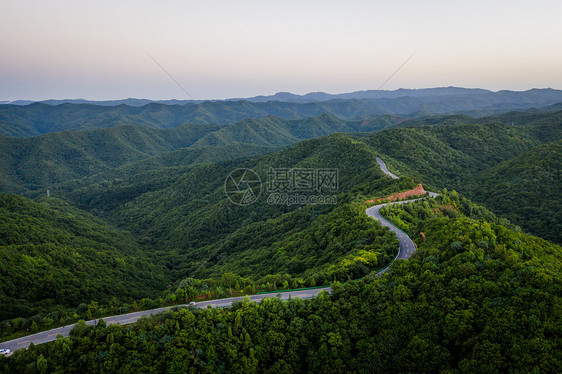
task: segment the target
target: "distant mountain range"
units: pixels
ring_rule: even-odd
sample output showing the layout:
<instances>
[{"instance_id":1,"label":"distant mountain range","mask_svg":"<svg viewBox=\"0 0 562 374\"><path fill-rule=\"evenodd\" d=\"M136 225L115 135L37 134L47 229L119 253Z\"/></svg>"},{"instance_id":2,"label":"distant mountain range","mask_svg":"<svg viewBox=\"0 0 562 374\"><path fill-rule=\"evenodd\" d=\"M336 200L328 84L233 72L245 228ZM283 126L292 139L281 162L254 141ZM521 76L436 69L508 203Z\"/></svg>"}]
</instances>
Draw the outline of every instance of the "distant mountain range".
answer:
<instances>
[{"instance_id":1,"label":"distant mountain range","mask_svg":"<svg viewBox=\"0 0 562 374\"><path fill-rule=\"evenodd\" d=\"M56 100L58 99L40 100L36 101L30 100L0 101L0 105L18 105L23 106L37 103L41 103L55 106L63 104L91 104L101 106L113 106L124 105L136 107L140 107L149 104L154 103L168 105L184 105L188 103L192 103L195 101L189 100L177 100L173 99L169 100L155 100L131 98L115 100L105 100L103 101L89 100L78 98L80 99L64 99Z\"/></svg>"},{"instance_id":2,"label":"distant mountain range","mask_svg":"<svg viewBox=\"0 0 562 374\"><path fill-rule=\"evenodd\" d=\"M116 100L110 100L98 101L82 99L67 99L57 100L53 99L36 101L30 100L0 101L0 104L27 105L38 102L50 105L58 105L67 103L76 104L91 104L103 106L110 106L125 105L138 107L153 103L168 105L181 105L213 101L245 101L255 103L263 103L272 101L298 103L313 103L333 100L392 99L409 97L416 98L455 96L489 96L509 98L535 96L548 97L554 95L560 100L562 91L549 88L543 89L533 89L525 91L513 91L505 90L494 92L489 90L474 88L450 87L439 87L435 88L384 90L367 90L336 94L330 94L323 92L313 92L302 95L295 94L288 92L280 92L273 95L263 95L246 98L232 98L224 100L156 100L132 98Z\"/></svg>"},{"instance_id":3,"label":"distant mountain range","mask_svg":"<svg viewBox=\"0 0 562 374\"><path fill-rule=\"evenodd\" d=\"M110 105L111 101L90 103L67 103L53 105L60 101L52 100L24 105L0 105L0 134L15 137L25 137L60 131L111 127L123 125L142 126L157 128L172 128L186 123L199 124L230 124L248 119L261 119L271 116L292 120L327 114L346 120L364 121L386 115L410 118L449 114L463 114L475 117L495 115L511 111L536 108L540 111L550 111L562 102L562 91L551 89L534 89L522 92L508 91L493 92L479 89L469 89L449 87L419 90L367 91L338 95L331 95L319 93L305 95L279 94L272 96L280 99L296 101L267 101L267 97L252 98L244 101L207 101L199 103L178 101L154 102L139 106L148 100L132 99L120 100L118 105ZM319 100L323 97L332 98L326 101L300 102L295 100ZM397 122L396 118L392 118L390 122Z\"/></svg>"},{"instance_id":4,"label":"distant mountain range","mask_svg":"<svg viewBox=\"0 0 562 374\"><path fill-rule=\"evenodd\" d=\"M399 89L390 91L388 90L371 90L355 91L350 93L334 94L330 94L322 92L314 92L303 95L299 95L286 92L280 92L273 95L263 96L257 96L249 98L237 98L228 100L242 100L252 102L265 102L272 101L305 103L335 100L368 99L389 99L405 97L423 97L438 96L461 95L476 94L493 93L492 91L481 89L472 89L456 87L436 87L438 88L415 89Z\"/></svg>"}]
</instances>

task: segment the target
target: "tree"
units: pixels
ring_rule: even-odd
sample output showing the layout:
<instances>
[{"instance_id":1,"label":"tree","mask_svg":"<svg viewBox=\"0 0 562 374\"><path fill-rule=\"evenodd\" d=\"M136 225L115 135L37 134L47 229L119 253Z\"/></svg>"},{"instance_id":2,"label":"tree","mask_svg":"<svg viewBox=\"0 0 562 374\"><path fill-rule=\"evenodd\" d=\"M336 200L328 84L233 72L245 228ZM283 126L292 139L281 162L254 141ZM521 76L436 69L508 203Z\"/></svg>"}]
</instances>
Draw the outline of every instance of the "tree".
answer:
<instances>
[{"instance_id":1,"label":"tree","mask_svg":"<svg viewBox=\"0 0 562 374\"><path fill-rule=\"evenodd\" d=\"M43 355L42 353L37 359L36 364L37 371L42 374L47 373L48 371L48 362Z\"/></svg>"}]
</instances>

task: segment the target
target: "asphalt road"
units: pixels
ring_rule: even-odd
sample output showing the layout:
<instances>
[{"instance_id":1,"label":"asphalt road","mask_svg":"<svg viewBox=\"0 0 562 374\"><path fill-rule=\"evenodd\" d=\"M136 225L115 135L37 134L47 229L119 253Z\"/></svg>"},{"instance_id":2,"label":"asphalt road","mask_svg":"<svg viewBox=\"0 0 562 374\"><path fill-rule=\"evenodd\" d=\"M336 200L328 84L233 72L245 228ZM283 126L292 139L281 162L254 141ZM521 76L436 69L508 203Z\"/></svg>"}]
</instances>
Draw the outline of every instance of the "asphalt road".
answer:
<instances>
[{"instance_id":1,"label":"asphalt road","mask_svg":"<svg viewBox=\"0 0 562 374\"><path fill-rule=\"evenodd\" d=\"M396 236L399 241L399 250L397 255L393 261L397 259L402 259L406 260L409 259L416 249L414 242L410 238L410 237L397 227L387 220L380 214L380 210L387 205L402 204L424 199L423 198L419 198L382 204L371 207L366 210L367 215L375 219L380 221L382 226L388 227L391 231L395 232ZM390 268L388 267L375 275L382 275ZM436 197L438 194L431 192L428 194L432 197Z\"/></svg>"},{"instance_id":2,"label":"asphalt road","mask_svg":"<svg viewBox=\"0 0 562 374\"><path fill-rule=\"evenodd\" d=\"M382 204L371 207L366 210L367 215L375 219L380 221L382 225L388 227L391 231L395 232L399 242L399 250L397 255L394 260L399 259L409 259L416 249L413 241L402 231L381 216L380 209L387 205L402 204L422 199L424 197L415 199ZM36 345L56 340L57 335L61 335L67 337L74 325L69 325L61 327L12 340L0 343L0 348L7 348L13 351L23 348L26 348L32 343ZM298 297L303 299L314 298L321 291L326 291L331 294L331 287L326 287L307 290L290 291L247 296L254 302L258 302L267 297L278 297L284 300ZM172 307L164 307L155 309L107 317L103 318L106 324L119 324L124 325L134 323L142 317L157 314L171 308ZM198 302L195 307L200 309L209 307L226 307L231 306L233 302L243 300L243 297L228 298ZM383 161L379 158L376 159L384 172L394 178L399 178L387 170ZM86 325L95 325L99 322L99 318L94 320L86 321ZM390 267L387 267L376 274L380 275L384 274ZM434 193L429 193L432 198L438 195ZM178 308L187 305L179 305Z\"/></svg>"},{"instance_id":3,"label":"asphalt road","mask_svg":"<svg viewBox=\"0 0 562 374\"><path fill-rule=\"evenodd\" d=\"M27 348L32 342L36 345L56 340L57 335L61 335L67 337L74 326L73 324L38 333L20 338L0 343L0 348L7 348L13 351L23 348ZM324 287L310 290L301 290L248 296L252 302L258 302L267 297L278 297L283 300L298 297L302 299L314 298L321 291L326 291L331 294L331 287ZM108 324L119 324L124 325L134 323L142 317L157 314L173 307L165 307L144 311L142 311L102 318ZM195 307L201 309L209 307L226 307L231 306L233 302L243 300L245 297L233 297L231 298L220 299L198 302ZM100 319L86 321L86 325L96 325ZM184 307L188 304L175 306L178 307Z\"/></svg>"},{"instance_id":4,"label":"asphalt road","mask_svg":"<svg viewBox=\"0 0 562 374\"><path fill-rule=\"evenodd\" d=\"M388 170L384 161L378 157L377 156L376 160L379 165L380 166L382 171L387 175L393 178L394 179L399 179L399 177L395 175Z\"/></svg>"}]
</instances>

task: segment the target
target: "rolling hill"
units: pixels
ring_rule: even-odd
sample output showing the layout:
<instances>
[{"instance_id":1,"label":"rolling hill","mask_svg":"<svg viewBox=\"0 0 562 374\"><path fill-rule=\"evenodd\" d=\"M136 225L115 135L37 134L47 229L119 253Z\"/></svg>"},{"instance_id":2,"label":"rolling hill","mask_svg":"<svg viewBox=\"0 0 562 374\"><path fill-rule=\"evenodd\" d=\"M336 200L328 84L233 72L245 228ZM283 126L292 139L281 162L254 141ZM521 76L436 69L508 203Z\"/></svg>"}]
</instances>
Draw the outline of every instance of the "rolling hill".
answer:
<instances>
[{"instance_id":1,"label":"rolling hill","mask_svg":"<svg viewBox=\"0 0 562 374\"><path fill-rule=\"evenodd\" d=\"M218 130L221 126L209 125L185 125L174 128L162 130L143 127L124 126L86 131L53 133L31 138L12 138L0 136L0 157L2 161L2 174L0 178L0 191L8 192L42 188L50 184L90 175L168 151L190 146L207 133Z\"/></svg>"},{"instance_id":2,"label":"rolling hill","mask_svg":"<svg viewBox=\"0 0 562 374\"><path fill-rule=\"evenodd\" d=\"M163 266L156 264L150 252L142 250L135 237L126 232L117 229L90 214L79 210L62 201L52 198L37 202L16 195L0 194L0 251L2 258L0 265L0 320L18 317L28 317L41 313L49 313L67 308L76 308L79 304L94 301L108 305L113 298L119 303L154 295L165 287L170 279Z\"/></svg>"},{"instance_id":3,"label":"rolling hill","mask_svg":"<svg viewBox=\"0 0 562 374\"><path fill-rule=\"evenodd\" d=\"M277 148L295 143L301 140L330 134L336 132L371 131L381 129L379 122L375 121L365 124L361 122L347 122L328 115L323 115L318 117L301 120L286 120L274 117L269 117L257 120L246 120L226 126L185 124L177 127L166 129L157 129L145 127L123 126L100 129L51 133L29 138L13 138L0 136L0 158L2 162L0 169L0 191L21 193L27 190L45 189L52 185L101 173L142 160L146 160L140 167L148 167L152 162L152 168L162 165L171 166L182 166L193 163L210 162L243 157L272 151ZM182 150L172 154L162 155L166 152L188 147L197 148L192 150ZM159 156L151 161L147 159L155 156ZM135 165L127 170L134 171ZM209 147L219 147L213 151Z\"/></svg>"},{"instance_id":4,"label":"rolling hill","mask_svg":"<svg viewBox=\"0 0 562 374\"><path fill-rule=\"evenodd\" d=\"M255 270L276 256L274 248L290 251L291 246L276 228L286 225L287 220L304 230L303 222L315 226L312 216L330 215L332 207L317 207L310 211L297 206L272 206L263 199L248 207L233 206L224 194L223 183L229 172L239 168L249 168L257 172L265 186L269 168L285 167L290 168L301 167L338 168L340 175L338 201L349 202L358 195L365 196L382 195L414 187L415 181L406 177L394 183L384 178L376 162L377 155L386 160L391 170L400 175L411 175L427 187L439 189L446 188L468 191L468 186L479 174L531 149L542 143L532 127L500 124L441 124L437 125L399 128L370 134L350 135L336 134L299 143L284 151L246 160L222 162L206 165L155 170L121 179L88 185L62 194L82 209L94 211L124 229L151 240L155 247L169 255L169 266L177 271L177 277L189 274L198 277L217 276L222 271L234 272L246 277L265 274ZM275 267L265 267L273 271L284 271L293 260L282 256ZM269 235L270 240L260 243L260 236L246 234L256 230L263 232L277 232ZM300 264L296 257L293 269L302 269L302 276L315 266ZM515 191L513 199L517 199L525 191ZM485 191L474 190L474 199ZM256 256L259 252L265 253L260 261ZM233 251L240 243L244 243L244 247ZM553 201L559 200L559 195L554 195Z\"/></svg>"},{"instance_id":5,"label":"rolling hill","mask_svg":"<svg viewBox=\"0 0 562 374\"><path fill-rule=\"evenodd\" d=\"M467 189L468 195L487 206L496 213L505 217L535 235L562 244L562 214L560 207L562 200L560 189L561 179L562 141L558 140L535 147L518 156L503 162L477 175Z\"/></svg>"},{"instance_id":6,"label":"rolling hill","mask_svg":"<svg viewBox=\"0 0 562 374\"><path fill-rule=\"evenodd\" d=\"M64 195L83 209L98 211L110 220L142 237L150 238L156 247L170 256L171 266L179 272L196 274L201 277L220 273L218 268L209 272L219 257L224 257L224 238L252 223L267 222L263 230L277 227L282 220L309 222L320 215L327 214L336 206L319 206L311 209L300 206L275 205L268 203L265 196L254 204L246 207L233 206L224 193L224 180L230 171L241 168L250 168L260 175L265 186L270 167L299 168L326 168L339 170L340 186L336 193L343 202L350 199L344 195L352 191L368 194L392 192L413 187L414 183L408 179L396 181L384 177L371 150L351 138L338 134L325 138L321 138L301 143L281 152L241 161L232 161L171 170L175 177L162 181L161 175L167 173L162 170L144 173L139 179L135 176L125 180L91 185ZM284 233L275 228L276 236L272 235L269 239L281 240ZM243 276L253 275L245 272ZM290 213L298 210L302 212Z\"/></svg>"}]
</instances>

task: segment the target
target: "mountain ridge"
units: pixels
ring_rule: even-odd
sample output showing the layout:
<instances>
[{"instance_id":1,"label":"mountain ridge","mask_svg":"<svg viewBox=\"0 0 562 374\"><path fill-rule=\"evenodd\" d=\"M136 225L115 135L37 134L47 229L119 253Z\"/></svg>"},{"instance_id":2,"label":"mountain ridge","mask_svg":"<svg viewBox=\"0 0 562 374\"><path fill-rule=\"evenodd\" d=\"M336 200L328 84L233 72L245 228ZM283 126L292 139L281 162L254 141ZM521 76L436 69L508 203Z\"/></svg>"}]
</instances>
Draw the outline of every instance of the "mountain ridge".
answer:
<instances>
[{"instance_id":1,"label":"mountain ridge","mask_svg":"<svg viewBox=\"0 0 562 374\"><path fill-rule=\"evenodd\" d=\"M34 103L26 106L10 105L0 105L0 134L15 137L28 137L50 132L112 127L123 125L144 126L158 128L176 127L184 123L203 124L229 124L248 119L256 119L272 116L288 119L300 119L327 114L346 120L365 120L387 115L396 115L407 118L418 117L426 115L438 115L464 113L481 116L531 108L548 108L542 110L552 110L557 104L562 103L562 91L549 89L520 92L477 93L466 95L385 98L367 99L337 99L325 101L304 103L272 101L264 102L234 101L211 101L181 105L170 105L151 103L141 106L130 106L123 104L115 106L104 106L89 104L71 104L67 103L55 106L42 103Z\"/></svg>"},{"instance_id":2,"label":"mountain ridge","mask_svg":"<svg viewBox=\"0 0 562 374\"><path fill-rule=\"evenodd\" d=\"M464 94L501 93L529 93L543 90L546 91L557 91L556 89L550 88L533 88L519 91L513 90L500 90L496 91L479 88L470 88L451 86L437 87L413 89L401 88L393 90L360 90L349 92L332 94L320 91L311 92L304 94L296 94L289 92L280 92L270 95L260 95L248 97L243 97L220 99L187 100L177 99L160 99L132 98L109 100L92 100L80 98L74 99L19 100L8 100L0 101L0 105L4 104L17 105L28 105L34 103L42 103L55 106L67 103L78 104L91 104L103 106L114 106L118 105L139 106L143 106L151 103L155 103L169 105L184 105L190 103L196 103L226 101L237 101L260 102L276 101L285 102L297 102L304 103L326 101L337 99L367 99L411 97L443 96Z\"/></svg>"}]
</instances>

